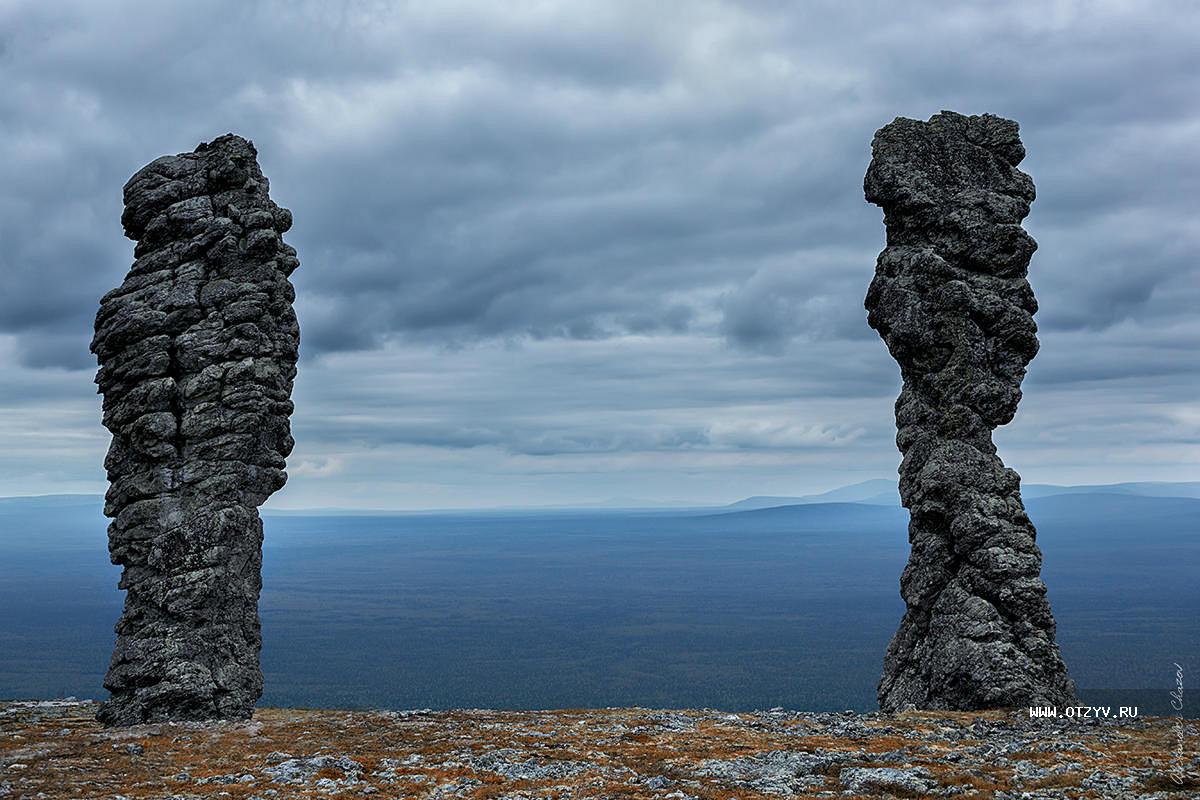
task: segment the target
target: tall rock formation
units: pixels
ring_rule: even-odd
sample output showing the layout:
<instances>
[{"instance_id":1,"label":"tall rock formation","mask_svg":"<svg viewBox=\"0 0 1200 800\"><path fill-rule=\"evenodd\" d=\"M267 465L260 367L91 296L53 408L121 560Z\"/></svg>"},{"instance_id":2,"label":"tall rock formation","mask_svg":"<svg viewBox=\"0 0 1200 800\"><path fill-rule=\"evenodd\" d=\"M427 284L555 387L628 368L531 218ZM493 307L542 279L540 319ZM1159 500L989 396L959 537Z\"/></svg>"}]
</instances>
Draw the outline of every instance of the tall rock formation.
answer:
<instances>
[{"instance_id":1,"label":"tall rock formation","mask_svg":"<svg viewBox=\"0 0 1200 800\"><path fill-rule=\"evenodd\" d=\"M1055 624L1040 575L1042 557L1020 497L1018 474L1002 464L991 438L991 430L1012 420L1021 396L1020 383L1039 346L1033 316L1038 307L1026 276L1036 242L1020 227L1036 194L1031 178L1016 167L1025 157L1016 122L990 115L969 116L944 111L925 122L900 118L876 132L864 185L867 200L883 208L888 238L866 298L868 319L900 366L903 387L895 407L902 502L910 511L911 556L900 581L907 611L888 649L878 693L881 708L965 709L1070 703L1075 693L1055 640Z\"/></svg>"},{"instance_id":2,"label":"tall rock formation","mask_svg":"<svg viewBox=\"0 0 1200 800\"><path fill-rule=\"evenodd\" d=\"M106 724L249 717L262 689L260 628L257 605L261 584L262 523L256 508L286 482L285 459L294 444L288 428L299 338L289 274L299 265L295 250L280 239L292 222L290 212L272 203L251 142L228 134L183 155L160 157L136 173L125 186L123 223L126 236L137 241L134 262L122 285L101 299L92 348L101 366L95 379L103 396L103 424L114 434L105 462L110 483L104 513L114 519L108 530L111 560L124 567L120 585L127 593L105 686L112 694L97 716Z\"/></svg>"}]
</instances>

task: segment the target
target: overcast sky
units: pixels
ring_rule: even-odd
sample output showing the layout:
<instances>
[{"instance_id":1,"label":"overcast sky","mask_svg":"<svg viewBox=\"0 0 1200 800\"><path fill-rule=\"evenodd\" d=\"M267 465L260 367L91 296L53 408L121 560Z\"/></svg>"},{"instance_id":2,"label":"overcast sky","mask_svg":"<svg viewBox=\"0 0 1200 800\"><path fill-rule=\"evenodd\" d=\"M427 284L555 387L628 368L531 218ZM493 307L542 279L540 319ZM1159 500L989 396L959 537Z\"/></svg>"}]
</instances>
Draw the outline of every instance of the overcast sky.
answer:
<instances>
[{"instance_id":1,"label":"overcast sky","mask_svg":"<svg viewBox=\"0 0 1200 800\"><path fill-rule=\"evenodd\" d=\"M94 2L0 2L0 495L103 491L105 447L88 345L98 298L121 281L133 254L120 229L121 185L144 163L232 130L255 141L276 202L293 210L302 347L289 484L272 505L414 508L605 502L610 499L721 502L752 494L795 494L896 473L892 409L899 371L865 321L862 302L884 234L880 212L861 197L872 132L898 115L925 118L943 108L1018 119L1039 197L1026 224L1041 246L1031 265L1042 342L1016 421L996 434L1004 458L1030 481L1200 480L1200 156L1200 5L1193 3L1031 2L985 3L701 2Z\"/></svg>"}]
</instances>

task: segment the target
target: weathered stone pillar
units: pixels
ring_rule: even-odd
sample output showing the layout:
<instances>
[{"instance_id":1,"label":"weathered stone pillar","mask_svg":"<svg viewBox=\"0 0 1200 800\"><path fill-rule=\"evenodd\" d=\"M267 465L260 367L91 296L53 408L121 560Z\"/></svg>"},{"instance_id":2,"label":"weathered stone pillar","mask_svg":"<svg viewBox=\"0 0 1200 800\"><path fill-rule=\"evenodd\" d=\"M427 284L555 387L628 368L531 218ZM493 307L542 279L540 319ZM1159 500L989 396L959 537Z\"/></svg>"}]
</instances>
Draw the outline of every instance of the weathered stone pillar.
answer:
<instances>
[{"instance_id":1,"label":"weathered stone pillar","mask_svg":"<svg viewBox=\"0 0 1200 800\"><path fill-rule=\"evenodd\" d=\"M876 132L865 182L866 199L883 208L888 239L866 298L869 325L877 331L900 366L903 387L895 407L902 502L910 511L911 556L900 582L907 611L888 649L878 693L881 708L965 709L1070 703L1075 692L1055 640L1055 624L1040 575L1042 557L1020 497L1019 476L999 459L990 432L1014 418L1027 365L1039 349L1034 320L1037 305L1026 275L1036 242L1020 227L1036 194L1031 178L1016 167L1025 157L1016 122L989 115L969 117L944 111L925 122L900 118Z\"/></svg>"},{"instance_id":2,"label":"weathered stone pillar","mask_svg":"<svg viewBox=\"0 0 1200 800\"><path fill-rule=\"evenodd\" d=\"M291 212L272 203L251 142L228 134L183 155L160 157L135 174L124 188L123 230L136 243L135 260L123 284L101 300L92 348L101 365L95 380L104 396L103 424L114 434L105 462L111 486L106 497L111 561L124 567L120 585L127 593L105 686L112 694L98 715L108 725L153 721L249 717L262 689L258 600L261 584L262 523L256 508L286 482L285 459L294 444L288 428L299 336L289 275L299 264L295 250L279 238L291 225Z\"/></svg>"}]
</instances>

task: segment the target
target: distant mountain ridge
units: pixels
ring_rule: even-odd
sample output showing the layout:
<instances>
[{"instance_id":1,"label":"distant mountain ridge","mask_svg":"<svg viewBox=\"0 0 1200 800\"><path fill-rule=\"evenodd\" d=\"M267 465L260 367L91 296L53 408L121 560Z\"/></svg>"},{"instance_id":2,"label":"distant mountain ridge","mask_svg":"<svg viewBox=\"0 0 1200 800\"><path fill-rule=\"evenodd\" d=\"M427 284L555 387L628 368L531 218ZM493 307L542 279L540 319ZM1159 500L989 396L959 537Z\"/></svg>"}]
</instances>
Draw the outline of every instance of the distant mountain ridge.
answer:
<instances>
[{"instance_id":1,"label":"distant mountain ridge","mask_svg":"<svg viewBox=\"0 0 1200 800\"><path fill-rule=\"evenodd\" d=\"M24 510L35 510L41 508L60 508L83 507L98 505L102 505L104 501L103 495L95 494L49 494L41 495L0 497L0 512L12 512Z\"/></svg>"},{"instance_id":2,"label":"distant mountain ridge","mask_svg":"<svg viewBox=\"0 0 1200 800\"><path fill-rule=\"evenodd\" d=\"M1079 520L1100 515L1108 522L1119 522L1131 528L1168 515L1190 517L1200 513L1200 498L1156 495L1139 495L1128 492L1064 492L1025 497L1025 506L1036 522L1051 520L1058 522ZM858 502L804 502L760 507L728 507L709 512L705 518L713 521L752 520L756 523L769 523L789 529L808 526L821 526L829 531L840 526L852 529L873 521L894 519L902 526L907 518L907 512L897 504Z\"/></svg>"},{"instance_id":3,"label":"distant mountain ridge","mask_svg":"<svg viewBox=\"0 0 1200 800\"><path fill-rule=\"evenodd\" d=\"M1028 484L1022 488L1022 496L1035 497L1063 494L1127 494L1154 497L1173 497L1200 498L1200 480L1187 482L1129 482L1101 485L1076 485Z\"/></svg>"},{"instance_id":4,"label":"distant mountain ridge","mask_svg":"<svg viewBox=\"0 0 1200 800\"><path fill-rule=\"evenodd\" d=\"M386 515L400 513L450 512L478 513L515 512L622 511L637 510L658 513L697 511L745 511L785 506L838 503L853 503L877 506L898 506L900 502L896 480L875 478L820 493L795 496L765 495L752 496L724 505L674 503L664 504L630 500L626 506L615 500L597 504L562 505L527 507L401 510L337 508L262 509L265 515ZM1096 494L1200 499L1200 481L1166 482L1141 481L1094 485L1065 485L1030 483L1022 485L1022 497L1027 500L1057 495ZM39 508L79 508L103 504L103 495L94 494L48 494L0 497L0 513L35 510Z\"/></svg>"},{"instance_id":5,"label":"distant mountain ridge","mask_svg":"<svg viewBox=\"0 0 1200 800\"><path fill-rule=\"evenodd\" d=\"M879 661L903 609L896 582L909 555L908 512L898 504L828 501L754 509L690 508L672 512L528 511L273 515L266 520L263 604L269 705L305 707L445 708L720 707L742 710L777 706L831 710L875 708ZM1064 492L1025 501L1045 557L1043 574L1052 594L1063 650L1085 701L1141 706L1141 713L1171 713L1164 664L1200 671L1200 600L1195 581L1200 565L1200 498L1141 496L1118 484L1117 491ZM108 554L100 496L0 499L0 697L98 696L112 645L112 624L124 602Z\"/></svg>"},{"instance_id":6,"label":"distant mountain ridge","mask_svg":"<svg viewBox=\"0 0 1200 800\"><path fill-rule=\"evenodd\" d=\"M899 505L900 501L896 481L888 479L872 479L816 494L797 496L754 496L729 504L725 508L732 510L750 510L777 506L840 502L853 502L883 505Z\"/></svg>"},{"instance_id":7,"label":"distant mountain ridge","mask_svg":"<svg viewBox=\"0 0 1200 800\"><path fill-rule=\"evenodd\" d=\"M754 496L723 506L728 510L741 511L783 506L838 502L848 502L872 505L900 505L900 500L896 481L885 479L872 479L818 494L795 496ZM1069 494L1114 494L1153 497L1172 497L1200 499L1200 481L1181 482L1127 482L1097 485L1062 485L1031 483L1022 485L1022 498L1029 499Z\"/></svg>"}]
</instances>

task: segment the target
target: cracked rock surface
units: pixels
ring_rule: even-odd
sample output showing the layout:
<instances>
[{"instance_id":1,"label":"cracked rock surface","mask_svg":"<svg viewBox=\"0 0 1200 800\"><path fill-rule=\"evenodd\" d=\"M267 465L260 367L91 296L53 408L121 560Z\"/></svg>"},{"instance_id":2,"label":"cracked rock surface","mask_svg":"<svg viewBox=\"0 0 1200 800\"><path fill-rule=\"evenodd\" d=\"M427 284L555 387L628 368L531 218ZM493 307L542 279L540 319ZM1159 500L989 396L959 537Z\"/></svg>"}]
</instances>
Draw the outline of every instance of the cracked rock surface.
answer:
<instances>
[{"instance_id":1,"label":"cracked rock surface","mask_svg":"<svg viewBox=\"0 0 1200 800\"><path fill-rule=\"evenodd\" d=\"M101 299L92 347L101 366L95 379L103 396L103 423L114 436L104 463L110 483L105 505L111 560L123 568L120 586L127 593L105 686L112 694L98 714L104 724L126 725L150 721L249 717L263 686L258 659L261 641L257 604L261 585L262 524L256 508L286 483L285 460L293 445L289 427L299 336L289 275L298 265L295 251L280 238L291 226L291 212L272 203L251 142L228 134L185 154L161 157L137 172L124 187L123 230L135 242L134 262L122 285Z\"/></svg>"},{"instance_id":2,"label":"cracked rock surface","mask_svg":"<svg viewBox=\"0 0 1200 800\"><path fill-rule=\"evenodd\" d=\"M944 111L925 122L900 118L876 132L864 185L867 200L883 208L888 238L866 298L867 318L899 365L904 386L895 406L902 503L910 510L911 557L900 581L907 611L888 649L878 693L881 708L972 709L1070 704L1076 694L1055 640L1055 624L1040 573L1042 557L1021 500L1019 476L998 458L991 431L1013 420L1026 367L1038 350L1035 297L1025 275L1037 243L1020 227L1036 194L1031 178L1016 167L1025 155L1015 122L991 115L969 116Z\"/></svg>"}]
</instances>

